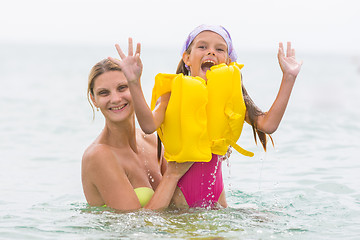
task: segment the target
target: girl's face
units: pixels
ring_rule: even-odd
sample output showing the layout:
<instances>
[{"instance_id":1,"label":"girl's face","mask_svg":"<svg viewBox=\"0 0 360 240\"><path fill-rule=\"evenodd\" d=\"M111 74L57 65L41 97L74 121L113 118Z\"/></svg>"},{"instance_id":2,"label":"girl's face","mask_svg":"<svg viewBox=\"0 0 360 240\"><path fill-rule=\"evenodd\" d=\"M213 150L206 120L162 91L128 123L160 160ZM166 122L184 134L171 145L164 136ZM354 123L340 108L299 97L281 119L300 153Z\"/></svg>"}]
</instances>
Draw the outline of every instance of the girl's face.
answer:
<instances>
[{"instance_id":1,"label":"girl's face","mask_svg":"<svg viewBox=\"0 0 360 240\"><path fill-rule=\"evenodd\" d=\"M119 121L126 119L133 114L134 110L132 104L132 100L127 81L124 74L120 71L110 71L102 74L96 78L94 86L94 96L91 95L91 98L95 106L99 108L107 120L114 121L114 122Z\"/></svg>"},{"instance_id":2,"label":"girl's face","mask_svg":"<svg viewBox=\"0 0 360 240\"><path fill-rule=\"evenodd\" d=\"M189 66L190 70L191 76L195 77L198 76L206 80L206 71L210 69L213 65L217 65L223 63L230 64L231 60L228 55L227 45L224 39L218 34L214 32L210 31L203 31L195 37L191 45L190 53L184 52L183 56L183 60L185 64Z\"/></svg>"}]
</instances>

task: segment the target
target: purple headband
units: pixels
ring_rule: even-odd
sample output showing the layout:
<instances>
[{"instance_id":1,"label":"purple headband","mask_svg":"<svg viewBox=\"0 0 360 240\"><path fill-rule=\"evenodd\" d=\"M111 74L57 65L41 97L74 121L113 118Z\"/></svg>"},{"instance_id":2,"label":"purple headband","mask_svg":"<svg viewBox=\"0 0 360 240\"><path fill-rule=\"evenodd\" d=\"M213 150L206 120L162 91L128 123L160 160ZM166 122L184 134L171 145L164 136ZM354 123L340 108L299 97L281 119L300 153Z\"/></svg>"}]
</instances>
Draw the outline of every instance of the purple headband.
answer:
<instances>
[{"instance_id":1,"label":"purple headband","mask_svg":"<svg viewBox=\"0 0 360 240\"><path fill-rule=\"evenodd\" d=\"M189 46L198 34L204 31L210 31L214 32L218 34L224 39L227 44L228 50L228 54L231 59L232 62L235 62L237 59L237 55L234 48L233 47L232 40L229 33L224 27L217 25L201 25L197 27L188 35L188 36L182 48L181 55L187 50ZM187 64L185 66L188 68Z\"/></svg>"}]
</instances>

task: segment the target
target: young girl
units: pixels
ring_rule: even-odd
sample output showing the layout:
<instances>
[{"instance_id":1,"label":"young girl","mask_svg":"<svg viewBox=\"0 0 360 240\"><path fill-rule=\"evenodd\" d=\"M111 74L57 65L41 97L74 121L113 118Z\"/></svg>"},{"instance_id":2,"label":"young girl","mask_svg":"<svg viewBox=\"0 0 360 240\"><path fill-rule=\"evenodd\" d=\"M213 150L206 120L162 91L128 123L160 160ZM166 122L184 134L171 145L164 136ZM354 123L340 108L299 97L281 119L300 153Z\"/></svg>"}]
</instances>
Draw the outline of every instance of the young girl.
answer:
<instances>
[{"instance_id":1,"label":"young girl","mask_svg":"<svg viewBox=\"0 0 360 240\"><path fill-rule=\"evenodd\" d=\"M255 106L242 84L240 70L242 66L235 62L237 58L230 35L225 28L218 26L201 25L193 30L189 35L183 47L182 57L177 70L177 75L171 74L159 74L156 78L153 94L152 105L152 113L146 103L141 89L140 78L142 70L142 64L140 58L140 44L138 44L135 55L133 55L132 39L129 39L129 53L127 57L117 44L116 47L122 60L109 59L121 66L129 84L130 91L133 97L136 114L140 125L145 133L151 133L157 130L165 148L165 158L169 161L175 161L180 162L191 161L195 162L189 170L180 180L174 195L178 197L173 202L178 206L200 207L211 206L218 202L222 207L227 207L221 170L221 160L220 155L224 155L230 144L242 154L249 156L253 155L235 144L241 132L244 120L253 126L255 141L257 133L265 149L266 146L266 134L271 134L276 130L283 116L296 78L302 63L295 60L295 50L291 48L291 43L287 43L287 52L285 57L282 43L279 44L278 59L283 75L281 85L277 96L269 111L264 113Z\"/></svg>"}]
</instances>

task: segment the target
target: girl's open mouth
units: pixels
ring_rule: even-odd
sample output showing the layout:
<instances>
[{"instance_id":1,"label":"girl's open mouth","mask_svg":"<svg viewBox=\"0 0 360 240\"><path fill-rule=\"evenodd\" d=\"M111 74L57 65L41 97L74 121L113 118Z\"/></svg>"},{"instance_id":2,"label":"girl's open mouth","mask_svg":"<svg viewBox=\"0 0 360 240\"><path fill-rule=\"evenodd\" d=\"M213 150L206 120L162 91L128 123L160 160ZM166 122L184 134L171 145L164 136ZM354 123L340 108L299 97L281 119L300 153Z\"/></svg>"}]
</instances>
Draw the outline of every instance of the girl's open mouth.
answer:
<instances>
[{"instance_id":1,"label":"girl's open mouth","mask_svg":"<svg viewBox=\"0 0 360 240\"><path fill-rule=\"evenodd\" d=\"M217 64L213 61L211 60L208 60L204 61L201 65L201 67L202 71L206 72L208 70L213 66Z\"/></svg>"}]
</instances>

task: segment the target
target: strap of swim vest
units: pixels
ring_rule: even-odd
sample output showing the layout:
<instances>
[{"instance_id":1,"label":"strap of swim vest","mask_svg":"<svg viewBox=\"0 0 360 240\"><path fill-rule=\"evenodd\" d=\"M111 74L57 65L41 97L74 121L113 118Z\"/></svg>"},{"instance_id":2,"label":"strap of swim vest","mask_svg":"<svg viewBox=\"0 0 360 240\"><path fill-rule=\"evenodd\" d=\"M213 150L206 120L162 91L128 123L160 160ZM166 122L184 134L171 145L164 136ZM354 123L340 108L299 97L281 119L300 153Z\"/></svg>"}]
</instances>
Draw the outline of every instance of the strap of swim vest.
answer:
<instances>
[{"instance_id":1,"label":"strap of swim vest","mask_svg":"<svg viewBox=\"0 0 360 240\"><path fill-rule=\"evenodd\" d=\"M234 141L230 139L228 139L222 138L224 139L213 140L213 144L218 144L223 143L225 142L226 144L231 146L237 151L241 154L245 156L252 157L254 156L254 153L246 150L241 147Z\"/></svg>"},{"instance_id":2,"label":"strap of swim vest","mask_svg":"<svg viewBox=\"0 0 360 240\"><path fill-rule=\"evenodd\" d=\"M230 145L236 150L240 153L246 156L253 157L254 155L255 154L242 148L233 140L229 139L224 139L225 142L229 145ZM240 118L241 116L240 114L236 113L230 108L227 106L225 109L225 113L229 118L230 119L235 120ZM235 123L230 122L230 127L233 131L236 125L237 128L238 124L236 123Z\"/></svg>"},{"instance_id":3,"label":"strap of swim vest","mask_svg":"<svg viewBox=\"0 0 360 240\"><path fill-rule=\"evenodd\" d=\"M237 151L245 156L252 157L254 156L254 153L246 150L239 146L235 141L228 139L226 139L229 144L230 145Z\"/></svg>"}]
</instances>

